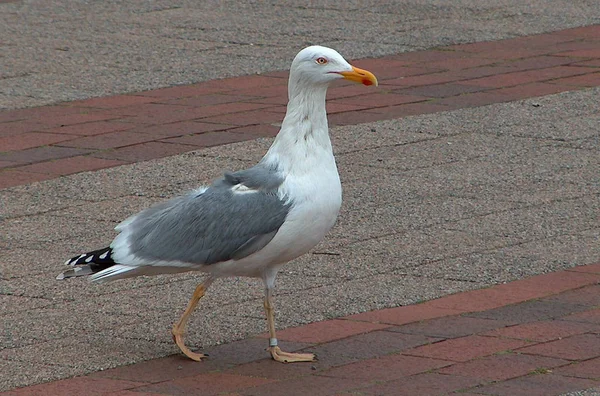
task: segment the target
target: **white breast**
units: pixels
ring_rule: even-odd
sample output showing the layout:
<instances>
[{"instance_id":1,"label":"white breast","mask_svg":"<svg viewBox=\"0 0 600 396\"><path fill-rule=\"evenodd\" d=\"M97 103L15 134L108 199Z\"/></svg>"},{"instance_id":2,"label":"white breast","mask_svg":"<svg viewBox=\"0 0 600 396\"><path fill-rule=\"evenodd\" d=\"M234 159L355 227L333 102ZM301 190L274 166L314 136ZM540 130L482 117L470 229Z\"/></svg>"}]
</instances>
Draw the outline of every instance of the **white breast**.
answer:
<instances>
[{"instance_id":1,"label":"white breast","mask_svg":"<svg viewBox=\"0 0 600 396\"><path fill-rule=\"evenodd\" d=\"M230 261L207 266L203 269L217 275L225 275L250 276L261 277L266 268L277 267L306 253L320 242L335 223L341 206L342 198L341 184L333 156L329 154L328 160L319 159L319 165L308 171L304 170L298 174L290 172L279 190L281 197L291 197L292 207L284 223L274 237L267 246L258 252L238 261Z\"/></svg>"}]
</instances>

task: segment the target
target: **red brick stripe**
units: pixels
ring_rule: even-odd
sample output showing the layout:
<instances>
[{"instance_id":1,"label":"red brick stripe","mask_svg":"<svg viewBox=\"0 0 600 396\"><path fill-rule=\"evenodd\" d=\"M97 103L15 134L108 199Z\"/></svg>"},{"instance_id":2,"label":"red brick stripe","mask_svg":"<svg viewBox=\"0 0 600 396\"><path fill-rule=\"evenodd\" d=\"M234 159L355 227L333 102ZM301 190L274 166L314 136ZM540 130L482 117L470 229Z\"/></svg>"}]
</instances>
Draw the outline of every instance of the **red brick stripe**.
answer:
<instances>
[{"instance_id":1,"label":"red brick stripe","mask_svg":"<svg viewBox=\"0 0 600 396\"><path fill-rule=\"evenodd\" d=\"M273 72L268 74L215 80L196 84L65 103L57 105L0 112L0 188L44 180L64 175L177 154L205 147L243 141L263 136L274 136L285 111L287 72ZM399 54L381 58L355 60L356 65L371 70L380 80L381 86L376 89L344 84L330 88L328 105L330 125L348 125L510 101L600 85L600 24L550 33L498 41L449 46L445 48ZM66 162L70 156L79 159Z\"/></svg>"}]
</instances>

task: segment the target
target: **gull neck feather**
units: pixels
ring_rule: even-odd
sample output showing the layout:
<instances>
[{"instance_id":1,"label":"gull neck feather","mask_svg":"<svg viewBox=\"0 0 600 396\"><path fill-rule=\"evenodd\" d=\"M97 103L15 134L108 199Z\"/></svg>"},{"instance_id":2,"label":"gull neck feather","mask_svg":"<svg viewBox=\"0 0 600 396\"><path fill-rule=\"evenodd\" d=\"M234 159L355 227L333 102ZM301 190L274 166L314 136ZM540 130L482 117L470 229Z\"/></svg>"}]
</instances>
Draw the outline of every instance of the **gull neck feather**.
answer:
<instances>
[{"instance_id":1,"label":"gull neck feather","mask_svg":"<svg viewBox=\"0 0 600 396\"><path fill-rule=\"evenodd\" d=\"M306 161L307 158L317 156L326 161L329 157L333 162L333 156L331 142L329 137L327 117L325 103L327 84L309 84L297 81L291 76L288 88L289 100L285 117L282 123L281 129L265 157L267 161L273 160L288 169L311 163Z\"/></svg>"}]
</instances>

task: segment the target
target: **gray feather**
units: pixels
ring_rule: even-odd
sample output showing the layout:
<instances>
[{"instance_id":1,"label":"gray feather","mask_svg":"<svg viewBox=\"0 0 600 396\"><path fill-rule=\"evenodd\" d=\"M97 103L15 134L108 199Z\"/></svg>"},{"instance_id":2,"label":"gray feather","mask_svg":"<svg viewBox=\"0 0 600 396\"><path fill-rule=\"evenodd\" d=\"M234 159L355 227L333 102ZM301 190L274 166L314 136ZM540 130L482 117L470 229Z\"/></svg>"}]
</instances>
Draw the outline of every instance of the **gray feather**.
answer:
<instances>
[{"instance_id":1,"label":"gray feather","mask_svg":"<svg viewBox=\"0 0 600 396\"><path fill-rule=\"evenodd\" d=\"M57 280L62 280L68 278L74 277L85 276L92 274L94 272L90 266L79 266L81 267L76 267L72 269L67 270L63 272L56 277Z\"/></svg>"},{"instance_id":2,"label":"gray feather","mask_svg":"<svg viewBox=\"0 0 600 396\"><path fill-rule=\"evenodd\" d=\"M129 240L132 251L138 257L149 260L179 261L202 264L211 264L232 259L240 259L258 251L268 244L284 222L291 206L278 197L277 189L284 180L277 171L262 164L246 170L227 174L201 193L194 192L158 205L141 212L128 227L132 231ZM258 191L247 193L235 193L231 189L237 183Z\"/></svg>"},{"instance_id":3,"label":"gray feather","mask_svg":"<svg viewBox=\"0 0 600 396\"><path fill-rule=\"evenodd\" d=\"M217 180L213 185L218 185L223 184L231 186L241 184L251 189L258 189L264 191L274 191L280 186L283 181L283 178L274 166L269 166L262 161L251 168L235 172L226 172L223 178Z\"/></svg>"}]
</instances>

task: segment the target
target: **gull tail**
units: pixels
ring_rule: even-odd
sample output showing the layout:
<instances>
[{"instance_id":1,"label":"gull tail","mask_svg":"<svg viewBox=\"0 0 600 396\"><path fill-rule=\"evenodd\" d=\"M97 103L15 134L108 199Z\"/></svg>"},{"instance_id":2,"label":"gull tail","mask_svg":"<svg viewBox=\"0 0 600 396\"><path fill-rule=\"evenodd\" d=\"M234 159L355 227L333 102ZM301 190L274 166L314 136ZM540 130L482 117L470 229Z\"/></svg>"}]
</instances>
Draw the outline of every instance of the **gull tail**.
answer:
<instances>
[{"instance_id":1,"label":"gull tail","mask_svg":"<svg viewBox=\"0 0 600 396\"><path fill-rule=\"evenodd\" d=\"M105 248L76 256L66 261L65 264L74 267L63 272L56 277L57 280L62 280L67 278L91 275L97 273L113 266L116 264L111 257L112 250L109 246Z\"/></svg>"}]
</instances>

